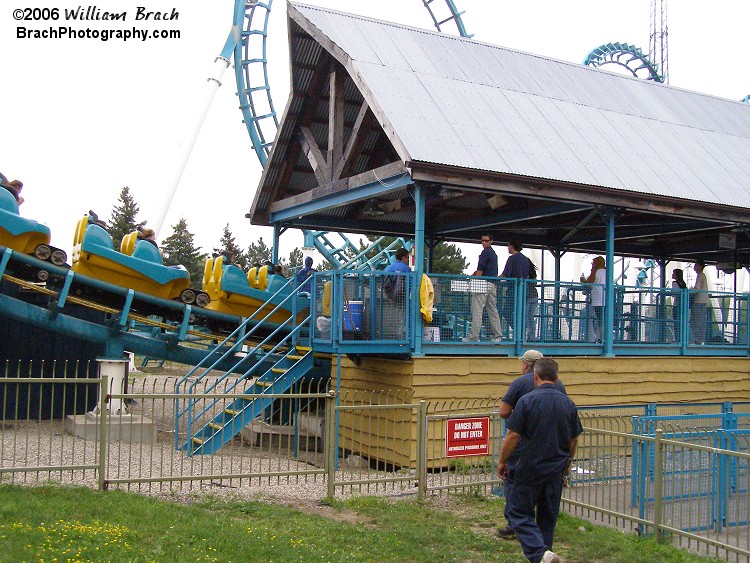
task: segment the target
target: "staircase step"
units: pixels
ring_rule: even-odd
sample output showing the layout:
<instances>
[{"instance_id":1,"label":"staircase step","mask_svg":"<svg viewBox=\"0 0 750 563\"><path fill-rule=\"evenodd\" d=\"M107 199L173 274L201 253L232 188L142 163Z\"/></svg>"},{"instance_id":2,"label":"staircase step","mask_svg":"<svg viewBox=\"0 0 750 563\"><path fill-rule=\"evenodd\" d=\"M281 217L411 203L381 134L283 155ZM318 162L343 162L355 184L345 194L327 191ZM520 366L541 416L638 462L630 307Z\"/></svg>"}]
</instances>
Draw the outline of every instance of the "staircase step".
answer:
<instances>
[{"instance_id":1,"label":"staircase step","mask_svg":"<svg viewBox=\"0 0 750 563\"><path fill-rule=\"evenodd\" d=\"M278 373L283 374L287 372L288 370L284 368L272 368L271 371L273 373Z\"/></svg>"},{"instance_id":2,"label":"staircase step","mask_svg":"<svg viewBox=\"0 0 750 563\"><path fill-rule=\"evenodd\" d=\"M225 413L231 416L235 416L239 414L240 414L241 411L239 411L227 408L227 409L224 410Z\"/></svg>"},{"instance_id":3,"label":"staircase step","mask_svg":"<svg viewBox=\"0 0 750 563\"><path fill-rule=\"evenodd\" d=\"M211 428L215 430L220 430L224 427L214 422L209 422L208 425Z\"/></svg>"},{"instance_id":4,"label":"staircase step","mask_svg":"<svg viewBox=\"0 0 750 563\"><path fill-rule=\"evenodd\" d=\"M296 348L299 351L303 351L308 352L312 350L312 347L307 346L297 345Z\"/></svg>"},{"instance_id":5,"label":"staircase step","mask_svg":"<svg viewBox=\"0 0 750 563\"><path fill-rule=\"evenodd\" d=\"M199 444L197 445L201 445L205 442L201 439L196 437L193 437L192 440L193 442Z\"/></svg>"},{"instance_id":6,"label":"staircase step","mask_svg":"<svg viewBox=\"0 0 750 563\"><path fill-rule=\"evenodd\" d=\"M285 356L289 359L294 360L299 360L303 359L304 356L294 355L290 355L292 354Z\"/></svg>"},{"instance_id":7,"label":"staircase step","mask_svg":"<svg viewBox=\"0 0 750 563\"><path fill-rule=\"evenodd\" d=\"M256 381L255 384L256 385L268 388L272 386L274 382L270 381Z\"/></svg>"}]
</instances>

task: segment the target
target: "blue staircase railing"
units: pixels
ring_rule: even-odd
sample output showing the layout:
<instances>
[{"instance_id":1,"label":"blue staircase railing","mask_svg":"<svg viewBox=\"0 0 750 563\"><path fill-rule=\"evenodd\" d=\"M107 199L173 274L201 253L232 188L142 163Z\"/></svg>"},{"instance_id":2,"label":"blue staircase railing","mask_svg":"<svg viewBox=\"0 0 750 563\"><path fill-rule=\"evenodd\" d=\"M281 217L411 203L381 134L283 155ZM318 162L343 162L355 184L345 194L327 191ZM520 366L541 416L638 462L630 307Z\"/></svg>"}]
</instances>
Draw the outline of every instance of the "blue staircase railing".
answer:
<instances>
[{"instance_id":1,"label":"blue staircase railing","mask_svg":"<svg viewBox=\"0 0 750 563\"><path fill-rule=\"evenodd\" d=\"M175 392L187 395L185 399L176 399L175 418L175 448L187 450L188 455L213 453L239 433L242 428L269 408L277 395L288 390L311 370L314 364L312 348L300 342L309 344L310 332L310 313L298 320L298 297L296 289L287 294L278 304L261 318L257 311L264 311L266 307L259 308L228 336L218 348L225 352L207 357L178 381ZM256 344L235 362L233 366L198 394L196 389L209 373L222 363L237 356L246 341L268 326L263 324L280 309L288 309L291 301L292 315ZM239 373L239 377L218 396L208 395L231 375ZM268 299L268 303L287 292L296 283L291 279ZM241 385L246 385L241 397L235 399L227 398L225 394L234 392ZM186 425L186 434L180 432L180 423ZM202 422L213 413L210 421Z\"/></svg>"}]
</instances>

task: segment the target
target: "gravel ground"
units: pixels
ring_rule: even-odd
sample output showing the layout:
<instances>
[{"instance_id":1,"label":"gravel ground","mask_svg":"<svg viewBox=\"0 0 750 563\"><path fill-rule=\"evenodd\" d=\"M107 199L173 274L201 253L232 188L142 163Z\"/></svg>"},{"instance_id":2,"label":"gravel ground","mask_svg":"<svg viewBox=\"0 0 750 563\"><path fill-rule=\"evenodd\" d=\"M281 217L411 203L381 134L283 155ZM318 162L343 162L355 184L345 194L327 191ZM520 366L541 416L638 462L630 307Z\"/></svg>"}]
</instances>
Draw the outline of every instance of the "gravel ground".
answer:
<instances>
[{"instance_id":1,"label":"gravel ground","mask_svg":"<svg viewBox=\"0 0 750 563\"><path fill-rule=\"evenodd\" d=\"M129 405L130 418L136 425L148 418L156 427L156 444L108 440L105 471L110 487L181 501L190 501L205 494L227 498L259 499L306 505L314 504L327 496L320 440L307 439L308 450L301 449L295 458L289 437L263 435L253 443L240 437L225 445L216 454L190 456L175 447L175 412L173 399L147 399L137 394L172 393L178 376L150 376L131 379L129 393L137 396ZM31 485L50 483L72 484L98 488L98 440L81 438L66 432L64 421L7 421L0 423L0 469L0 482ZM361 483L336 488L335 495L340 498L357 495L416 496L416 481L413 470L391 470L373 469L357 454L341 460L334 482L357 481ZM430 476L431 483L438 486L458 481L471 485L471 480L486 480L488 475L460 475L452 473L437 473ZM226 392L234 381L221 381L213 392ZM23 467L43 467L43 471L6 471ZM379 477L397 480L386 484L368 482ZM201 383L203 389L210 388L217 380L211 379ZM181 444L187 439L185 433L180 439ZM132 480L137 482L118 482L118 480Z\"/></svg>"}]
</instances>

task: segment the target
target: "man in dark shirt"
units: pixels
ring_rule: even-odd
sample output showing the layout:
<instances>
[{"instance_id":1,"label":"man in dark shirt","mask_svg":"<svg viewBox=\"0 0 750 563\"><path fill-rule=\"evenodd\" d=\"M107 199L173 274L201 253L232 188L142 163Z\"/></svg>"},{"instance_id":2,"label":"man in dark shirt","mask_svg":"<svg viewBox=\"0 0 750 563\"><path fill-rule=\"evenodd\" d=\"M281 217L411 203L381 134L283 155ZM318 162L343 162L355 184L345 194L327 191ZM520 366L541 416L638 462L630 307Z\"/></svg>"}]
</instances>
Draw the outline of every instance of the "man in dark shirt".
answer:
<instances>
[{"instance_id":1,"label":"man in dark shirt","mask_svg":"<svg viewBox=\"0 0 750 563\"><path fill-rule=\"evenodd\" d=\"M530 279L532 270L536 268L529 258L521 253L523 246L520 241L513 240L508 243L509 257L500 276L504 278L525 279ZM537 300L536 287L527 287L528 295L526 311L527 316L526 331L526 338L530 339L534 337L535 329L533 317ZM515 293L510 286L510 290L503 300L502 315L508 322L511 326L515 328Z\"/></svg>"},{"instance_id":2,"label":"man in dark shirt","mask_svg":"<svg viewBox=\"0 0 750 563\"><path fill-rule=\"evenodd\" d=\"M472 324L470 332L462 341L467 342L478 341L481 333L483 313L485 307L487 308L489 320L493 333L493 340L498 341L502 339L502 331L497 308L497 287L494 281L484 280L480 283L470 280L472 319ZM497 255L492 248L492 235L486 234L480 237L483 249L480 254L477 269L471 276L486 277L498 277L498 262Z\"/></svg>"},{"instance_id":3,"label":"man in dark shirt","mask_svg":"<svg viewBox=\"0 0 750 563\"><path fill-rule=\"evenodd\" d=\"M522 396L518 401L507 423L507 433L502 445L497 475L503 479L508 473L508 461L517 448L519 455L515 470L515 478L510 497L506 502L510 505L507 512L510 522L520 541L526 558L532 563L559 563L559 557L551 551L562 491L564 474L569 470L570 462L574 455L577 441L582 429L575 404L556 387L558 364L550 358L542 358L535 362L534 373L535 390Z\"/></svg>"},{"instance_id":4,"label":"man in dark shirt","mask_svg":"<svg viewBox=\"0 0 750 563\"><path fill-rule=\"evenodd\" d=\"M528 350L520 357L522 375L513 381L509 386L502 400L499 411L500 416L506 420L510 417L520 398L535 389L534 378L534 367L537 361L543 358L543 354L536 350ZM519 453L517 449L507 461L508 471L503 481L504 496L506 500L505 517L510 522L508 514L509 506L508 500L511 495L515 472L515 467L519 457ZM498 528L498 535L504 538L515 538L516 534L509 523L505 528ZM565 394L565 389L561 380L557 379L553 386Z\"/></svg>"}]
</instances>

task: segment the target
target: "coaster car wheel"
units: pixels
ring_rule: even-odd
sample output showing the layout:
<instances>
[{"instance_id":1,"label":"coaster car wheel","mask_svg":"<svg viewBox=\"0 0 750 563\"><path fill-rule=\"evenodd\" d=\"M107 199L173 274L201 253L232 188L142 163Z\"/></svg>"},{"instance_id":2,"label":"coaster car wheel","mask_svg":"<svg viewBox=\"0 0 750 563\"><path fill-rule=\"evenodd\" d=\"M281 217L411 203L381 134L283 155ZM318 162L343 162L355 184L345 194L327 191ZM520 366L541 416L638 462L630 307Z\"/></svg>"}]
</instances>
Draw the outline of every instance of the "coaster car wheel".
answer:
<instances>
[{"instance_id":1,"label":"coaster car wheel","mask_svg":"<svg viewBox=\"0 0 750 563\"><path fill-rule=\"evenodd\" d=\"M206 292L200 291L196 293L195 300L195 305L199 307L206 307L210 302L210 296Z\"/></svg>"},{"instance_id":2,"label":"coaster car wheel","mask_svg":"<svg viewBox=\"0 0 750 563\"><path fill-rule=\"evenodd\" d=\"M196 292L189 288L182 291L179 298L183 303L187 304L191 304L195 302L196 298Z\"/></svg>"}]
</instances>

